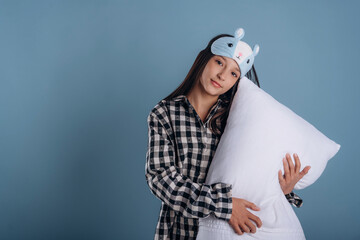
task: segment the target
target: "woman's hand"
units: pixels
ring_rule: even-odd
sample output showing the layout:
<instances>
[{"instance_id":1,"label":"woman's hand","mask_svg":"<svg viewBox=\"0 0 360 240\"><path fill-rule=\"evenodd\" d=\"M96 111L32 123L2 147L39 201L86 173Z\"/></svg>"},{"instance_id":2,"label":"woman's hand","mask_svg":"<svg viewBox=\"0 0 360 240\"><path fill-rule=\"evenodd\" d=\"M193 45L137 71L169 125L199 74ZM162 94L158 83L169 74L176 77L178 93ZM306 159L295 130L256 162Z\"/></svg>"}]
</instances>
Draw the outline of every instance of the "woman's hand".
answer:
<instances>
[{"instance_id":1,"label":"woman's hand","mask_svg":"<svg viewBox=\"0 0 360 240\"><path fill-rule=\"evenodd\" d=\"M299 172L301 166L299 158L297 154L295 152L294 154L295 164L295 168L293 162L289 153L287 153L285 158L284 156L283 161L285 176L282 175L282 171L280 169L278 173L279 179L279 180L282 190L285 194L289 194L293 189L295 185L304 175L308 173L309 169L311 168L310 166L306 166L301 172Z\"/></svg>"},{"instance_id":2,"label":"woman's hand","mask_svg":"<svg viewBox=\"0 0 360 240\"><path fill-rule=\"evenodd\" d=\"M252 220L256 223L258 227L261 227L262 223L259 217L256 216L250 212L246 209L247 207L252 209L253 210L258 211L260 210L255 204L248 201L244 199L236 198L232 198L233 205L231 219L230 217L229 223L237 234L242 235L244 231L245 232L250 233L254 233L256 232L256 228L254 224L250 221Z\"/></svg>"}]
</instances>

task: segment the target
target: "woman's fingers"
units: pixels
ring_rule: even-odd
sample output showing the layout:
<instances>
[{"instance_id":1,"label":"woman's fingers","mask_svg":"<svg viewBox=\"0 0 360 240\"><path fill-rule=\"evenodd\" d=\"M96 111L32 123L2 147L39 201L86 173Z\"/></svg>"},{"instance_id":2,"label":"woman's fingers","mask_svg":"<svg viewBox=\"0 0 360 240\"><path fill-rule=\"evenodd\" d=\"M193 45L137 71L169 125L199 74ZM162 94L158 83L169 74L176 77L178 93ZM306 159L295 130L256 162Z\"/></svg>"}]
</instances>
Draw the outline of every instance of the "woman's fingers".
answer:
<instances>
[{"instance_id":1,"label":"woman's fingers","mask_svg":"<svg viewBox=\"0 0 360 240\"><path fill-rule=\"evenodd\" d=\"M249 233L255 233L256 231L256 226L249 220L246 221L248 222L232 223L230 224L234 230L238 235L242 235L244 232Z\"/></svg>"},{"instance_id":2,"label":"woman's fingers","mask_svg":"<svg viewBox=\"0 0 360 240\"><path fill-rule=\"evenodd\" d=\"M243 233L240 228L239 225L235 224L236 225L232 225L232 226L234 230L237 234L242 235Z\"/></svg>"},{"instance_id":3,"label":"woman's fingers","mask_svg":"<svg viewBox=\"0 0 360 240\"><path fill-rule=\"evenodd\" d=\"M240 226L243 232L250 233L250 230L248 226L244 223L240 223Z\"/></svg>"},{"instance_id":4,"label":"woman's fingers","mask_svg":"<svg viewBox=\"0 0 360 240\"><path fill-rule=\"evenodd\" d=\"M295 153L293 154L295 161L295 173L298 173L300 170L301 165L300 160L297 154Z\"/></svg>"},{"instance_id":5,"label":"woman's fingers","mask_svg":"<svg viewBox=\"0 0 360 240\"><path fill-rule=\"evenodd\" d=\"M249 220L250 221L246 222L246 224L250 231L250 233L255 233L256 231L256 226Z\"/></svg>"},{"instance_id":6,"label":"woman's fingers","mask_svg":"<svg viewBox=\"0 0 360 240\"><path fill-rule=\"evenodd\" d=\"M235 198L231 198L233 199L233 209L231 217L229 221L229 223L234 230L237 234L241 235L245 232L250 233L255 233L256 231L256 225L261 228L262 223L259 217L256 216L250 212L247 208L251 208L250 209L259 211L261 209L255 205L255 204L244 199Z\"/></svg>"},{"instance_id":7,"label":"woman's fingers","mask_svg":"<svg viewBox=\"0 0 360 240\"><path fill-rule=\"evenodd\" d=\"M288 154L287 152L286 157L290 170L290 175L293 175L295 172L294 166L293 162L289 153Z\"/></svg>"},{"instance_id":8,"label":"woman's fingers","mask_svg":"<svg viewBox=\"0 0 360 240\"><path fill-rule=\"evenodd\" d=\"M300 178L301 178L306 174L307 174L311 167L312 166L306 166L300 173Z\"/></svg>"},{"instance_id":9,"label":"woman's fingers","mask_svg":"<svg viewBox=\"0 0 360 240\"><path fill-rule=\"evenodd\" d=\"M249 208L253 210L258 211L261 209L258 207L253 203L244 199L243 200L245 207Z\"/></svg>"},{"instance_id":10,"label":"woman's fingers","mask_svg":"<svg viewBox=\"0 0 360 240\"><path fill-rule=\"evenodd\" d=\"M248 216L248 218L253 220L256 223L258 227L261 227L262 223L259 217L255 215L248 211L247 210ZM245 207L248 207L252 209L252 210L256 210L258 211L261 209L254 204L254 203L247 201L247 206Z\"/></svg>"},{"instance_id":11,"label":"woman's fingers","mask_svg":"<svg viewBox=\"0 0 360 240\"><path fill-rule=\"evenodd\" d=\"M279 170L278 173L279 182L281 183L285 180L281 170Z\"/></svg>"},{"instance_id":12,"label":"woman's fingers","mask_svg":"<svg viewBox=\"0 0 360 240\"><path fill-rule=\"evenodd\" d=\"M257 216L249 212L249 219L253 220L256 224L259 229L262 225L262 222L260 218Z\"/></svg>"},{"instance_id":13,"label":"woman's fingers","mask_svg":"<svg viewBox=\"0 0 360 240\"><path fill-rule=\"evenodd\" d=\"M288 163L285 158L285 156L283 159L283 163L285 175L285 179L287 180L290 176L290 172Z\"/></svg>"}]
</instances>

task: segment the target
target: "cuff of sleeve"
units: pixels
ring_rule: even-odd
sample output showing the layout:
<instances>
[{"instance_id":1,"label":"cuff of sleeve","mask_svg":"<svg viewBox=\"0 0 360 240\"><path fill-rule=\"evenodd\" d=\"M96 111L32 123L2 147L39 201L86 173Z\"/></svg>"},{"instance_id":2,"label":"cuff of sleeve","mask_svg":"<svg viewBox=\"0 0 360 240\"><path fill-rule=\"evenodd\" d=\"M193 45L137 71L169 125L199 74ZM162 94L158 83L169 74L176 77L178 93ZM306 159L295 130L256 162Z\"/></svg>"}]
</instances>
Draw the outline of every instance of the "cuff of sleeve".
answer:
<instances>
[{"instance_id":1,"label":"cuff of sleeve","mask_svg":"<svg viewBox=\"0 0 360 240\"><path fill-rule=\"evenodd\" d=\"M287 199L289 203L298 208L300 208L303 204L303 200L296 194L293 191L291 192L290 193L285 195L285 196Z\"/></svg>"},{"instance_id":2,"label":"cuff of sleeve","mask_svg":"<svg viewBox=\"0 0 360 240\"><path fill-rule=\"evenodd\" d=\"M232 213L232 185L230 184L218 183L213 185L214 189L218 189L216 198L215 203L216 208L215 209L214 214L216 218L228 221L230 220Z\"/></svg>"}]
</instances>

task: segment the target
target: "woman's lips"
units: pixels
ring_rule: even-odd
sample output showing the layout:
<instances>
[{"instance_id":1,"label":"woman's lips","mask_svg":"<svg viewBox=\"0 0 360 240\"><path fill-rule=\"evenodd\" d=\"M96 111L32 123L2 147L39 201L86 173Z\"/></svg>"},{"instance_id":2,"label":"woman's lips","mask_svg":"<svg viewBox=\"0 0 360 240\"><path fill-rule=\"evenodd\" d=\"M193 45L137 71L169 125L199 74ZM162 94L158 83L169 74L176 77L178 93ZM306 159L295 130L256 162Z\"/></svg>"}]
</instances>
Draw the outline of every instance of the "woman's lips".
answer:
<instances>
[{"instance_id":1,"label":"woman's lips","mask_svg":"<svg viewBox=\"0 0 360 240\"><path fill-rule=\"evenodd\" d=\"M222 86L215 81L211 79L211 83L212 83L214 87L218 88L222 88L220 87Z\"/></svg>"}]
</instances>

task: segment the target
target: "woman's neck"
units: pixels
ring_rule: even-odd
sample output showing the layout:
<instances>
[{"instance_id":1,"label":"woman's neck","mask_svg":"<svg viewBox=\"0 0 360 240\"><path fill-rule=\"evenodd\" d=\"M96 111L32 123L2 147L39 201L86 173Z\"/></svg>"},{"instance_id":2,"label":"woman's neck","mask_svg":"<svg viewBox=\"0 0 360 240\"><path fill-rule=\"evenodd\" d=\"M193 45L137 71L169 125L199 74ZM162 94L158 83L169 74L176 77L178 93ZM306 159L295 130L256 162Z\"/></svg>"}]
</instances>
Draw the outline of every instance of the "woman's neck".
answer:
<instances>
[{"instance_id":1,"label":"woman's neck","mask_svg":"<svg viewBox=\"0 0 360 240\"><path fill-rule=\"evenodd\" d=\"M198 85L195 85L186 96L191 104L195 109L195 110L202 120L203 121L204 121L209 112L209 111L213 105L217 102L218 98L218 96L213 96L206 93L205 90L201 89Z\"/></svg>"}]
</instances>

